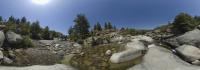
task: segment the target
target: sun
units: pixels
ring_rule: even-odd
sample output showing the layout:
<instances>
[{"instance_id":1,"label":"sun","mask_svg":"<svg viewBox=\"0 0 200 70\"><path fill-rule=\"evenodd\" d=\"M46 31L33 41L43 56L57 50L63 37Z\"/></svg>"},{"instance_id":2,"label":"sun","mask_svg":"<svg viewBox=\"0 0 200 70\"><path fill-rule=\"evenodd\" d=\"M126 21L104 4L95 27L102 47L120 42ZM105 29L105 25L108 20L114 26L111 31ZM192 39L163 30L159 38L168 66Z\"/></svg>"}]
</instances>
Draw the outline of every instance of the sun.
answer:
<instances>
[{"instance_id":1,"label":"sun","mask_svg":"<svg viewBox=\"0 0 200 70\"><path fill-rule=\"evenodd\" d=\"M49 3L51 1L49 0L32 0L32 3L40 5L45 5Z\"/></svg>"}]
</instances>

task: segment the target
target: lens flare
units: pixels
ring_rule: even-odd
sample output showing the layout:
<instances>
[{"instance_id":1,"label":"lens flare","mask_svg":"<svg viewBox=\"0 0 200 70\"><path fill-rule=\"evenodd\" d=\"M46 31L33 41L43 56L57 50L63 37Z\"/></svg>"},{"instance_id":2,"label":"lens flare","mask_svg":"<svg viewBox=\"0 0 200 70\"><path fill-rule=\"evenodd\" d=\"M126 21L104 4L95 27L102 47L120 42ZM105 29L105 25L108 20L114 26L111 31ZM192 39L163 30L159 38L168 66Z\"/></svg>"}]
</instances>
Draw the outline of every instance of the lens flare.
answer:
<instances>
[{"instance_id":1,"label":"lens flare","mask_svg":"<svg viewBox=\"0 0 200 70\"><path fill-rule=\"evenodd\" d=\"M51 1L49 0L33 0L31 1L35 4L41 5L45 5L49 3Z\"/></svg>"}]
</instances>

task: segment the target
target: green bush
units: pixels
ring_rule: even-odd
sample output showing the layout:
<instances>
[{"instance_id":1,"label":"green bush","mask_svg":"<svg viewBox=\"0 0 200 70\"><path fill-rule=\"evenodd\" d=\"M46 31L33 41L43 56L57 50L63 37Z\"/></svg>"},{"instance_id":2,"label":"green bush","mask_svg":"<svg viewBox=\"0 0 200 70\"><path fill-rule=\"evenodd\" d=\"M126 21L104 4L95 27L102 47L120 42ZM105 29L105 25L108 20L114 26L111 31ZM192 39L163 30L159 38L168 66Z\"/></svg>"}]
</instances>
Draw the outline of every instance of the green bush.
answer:
<instances>
[{"instance_id":1,"label":"green bush","mask_svg":"<svg viewBox=\"0 0 200 70\"><path fill-rule=\"evenodd\" d=\"M25 36L21 43L17 46L20 48L25 48L34 47L34 44L33 44L31 39L29 38L31 37Z\"/></svg>"},{"instance_id":2,"label":"green bush","mask_svg":"<svg viewBox=\"0 0 200 70\"><path fill-rule=\"evenodd\" d=\"M180 13L180 14L176 16L173 23L172 22L173 27L172 27L174 35L175 34L182 34L186 32L194 29L198 24L193 17L186 13Z\"/></svg>"}]
</instances>

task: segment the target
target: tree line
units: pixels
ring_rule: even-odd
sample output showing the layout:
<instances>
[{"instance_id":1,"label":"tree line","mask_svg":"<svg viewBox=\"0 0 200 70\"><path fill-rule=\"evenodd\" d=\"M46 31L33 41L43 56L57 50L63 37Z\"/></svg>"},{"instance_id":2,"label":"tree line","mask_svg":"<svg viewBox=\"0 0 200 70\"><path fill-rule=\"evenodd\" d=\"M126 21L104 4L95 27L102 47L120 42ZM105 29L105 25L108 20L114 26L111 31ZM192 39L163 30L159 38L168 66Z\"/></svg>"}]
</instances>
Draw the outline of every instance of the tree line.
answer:
<instances>
[{"instance_id":1,"label":"tree line","mask_svg":"<svg viewBox=\"0 0 200 70\"><path fill-rule=\"evenodd\" d=\"M78 14L74 21L74 26L71 26L68 31L68 38L73 41L80 42L87 38L88 37L92 36L94 34L92 33L98 32L103 30L116 29L114 30L118 29L114 26L113 26L111 22L105 22L104 27L103 29L102 25L98 22L95 24L94 25L92 29L90 31L90 24L88 20L84 14Z\"/></svg>"},{"instance_id":2,"label":"tree line","mask_svg":"<svg viewBox=\"0 0 200 70\"><path fill-rule=\"evenodd\" d=\"M168 23L167 25L160 26L154 29L157 30L158 29L162 32L166 33L166 32L176 35L180 35L184 33L192 30L196 28L200 25L200 16L191 16L190 14L182 12L183 13L178 13L180 14L176 15L173 21Z\"/></svg>"},{"instance_id":3,"label":"tree line","mask_svg":"<svg viewBox=\"0 0 200 70\"><path fill-rule=\"evenodd\" d=\"M16 17L11 16L6 20L1 17L3 16L0 16L0 25L5 25L5 27L1 29L5 32L10 31L16 32L14 33L21 34L23 36L27 36L33 39L39 39L37 40L43 39L50 40L54 38L58 38L65 37L62 33L54 31L55 30L50 30L48 26L47 26L44 28L43 29L40 25L40 22L38 21L32 22L28 21L26 17L18 18L14 18Z\"/></svg>"},{"instance_id":4,"label":"tree line","mask_svg":"<svg viewBox=\"0 0 200 70\"><path fill-rule=\"evenodd\" d=\"M114 26L113 26L111 22L107 22L103 25L105 26L103 28L99 22L98 22L92 27L94 28L90 30L90 25L87 18L82 14L78 14L74 21L75 25L71 27L70 28L68 31L69 36L68 38L73 41L77 41L85 39L88 37L92 36L94 34L92 33L98 32L103 30L114 29L118 29ZM154 29L161 29L161 31L166 32L167 32L167 29L170 29L170 33L174 34L175 35L179 35L185 33L185 32L190 31L197 27L199 24L200 26L200 16L194 16L194 17L186 13L180 13L174 18L173 22L168 23L168 25L161 26ZM144 34L149 31L151 30L139 30L132 28L121 28L121 30L120 30L122 34L127 34L125 35L129 34L131 35ZM200 27L199 28L200 30Z\"/></svg>"}]
</instances>

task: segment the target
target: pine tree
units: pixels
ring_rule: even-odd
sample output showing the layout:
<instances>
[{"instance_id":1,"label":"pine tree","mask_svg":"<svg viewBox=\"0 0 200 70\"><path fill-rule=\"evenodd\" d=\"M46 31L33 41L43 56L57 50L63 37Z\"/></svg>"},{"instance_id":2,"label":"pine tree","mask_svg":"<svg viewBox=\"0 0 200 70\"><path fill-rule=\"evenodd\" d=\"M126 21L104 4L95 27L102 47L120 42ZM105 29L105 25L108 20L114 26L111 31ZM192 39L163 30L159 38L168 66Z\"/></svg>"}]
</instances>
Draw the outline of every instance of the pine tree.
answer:
<instances>
[{"instance_id":1,"label":"pine tree","mask_svg":"<svg viewBox=\"0 0 200 70\"><path fill-rule=\"evenodd\" d=\"M95 23L93 30L94 31L98 30L97 29L97 25Z\"/></svg>"},{"instance_id":2,"label":"pine tree","mask_svg":"<svg viewBox=\"0 0 200 70\"><path fill-rule=\"evenodd\" d=\"M113 29L113 27L110 21L109 23L108 21L108 25L107 29Z\"/></svg>"},{"instance_id":3,"label":"pine tree","mask_svg":"<svg viewBox=\"0 0 200 70\"><path fill-rule=\"evenodd\" d=\"M16 22L16 24L20 24L20 19L17 19Z\"/></svg>"},{"instance_id":4,"label":"pine tree","mask_svg":"<svg viewBox=\"0 0 200 70\"><path fill-rule=\"evenodd\" d=\"M74 19L75 24L72 29L71 27L68 32L70 36L71 39L75 41L82 40L90 36L89 29L90 25L89 27L89 23L86 17L84 17L86 16L82 14L78 14L75 20Z\"/></svg>"},{"instance_id":5,"label":"pine tree","mask_svg":"<svg viewBox=\"0 0 200 70\"><path fill-rule=\"evenodd\" d=\"M108 29L108 25L107 22L105 22L104 27L104 29Z\"/></svg>"},{"instance_id":6,"label":"pine tree","mask_svg":"<svg viewBox=\"0 0 200 70\"><path fill-rule=\"evenodd\" d=\"M20 24L20 34L24 35L28 35L29 37L31 28L30 22L28 22Z\"/></svg>"},{"instance_id":7,"label":"pine tree","mask_svg":"<svg viewBox=\"0 0 200 70\"><path fill-rule=\"evenodd\" d=\"M42 30L39 24L39 21L35 21L37 22L32 23L31 28L31 37L34 39L41 39L41 32Z\"/></svg>"},{"instance_id":8,"label":"pine tree","mask_svg":"<svg viewBox=\"0 0 200 70\"><path fill-rule=\"evenodd\" d=\"M102 28L99 22L96 22L98 23L94 25L94 27L93 31L102 31Z\"/></svg>"},{"instance_id":9,"label":"pine tree","mask_svg":"<svg viewBox=\"0 0 200 70\"><path fill-rule=\"evenodd\" d=\"M3 19L1 15L0 18L0 24L3 24Z\"/></svg>"},{"instance_id":10,"label":"pine tree","mask_svg":"<svg viewBox=\"0 0 200 70\"><path fill-rule=\"evenodd\" d=\"M173 28L172 28L174 32L174 33L179 34L181 34L191 30L195 28L195 26L199 25L195 22L195 21L193 17L186 13L180 13L180 14L176 16L173 23L172 22Z\"/></svg>"},{"instance_id":11,"label":"pine tree","mask_svg":"<svg viewBox=\"0 0 200 70\"><path fill-rule=\"evenodd\" d=\"M68 33L70 36L73 32L73 27L70 27L68 31Z\"/></svg>"},{"instance_id":12,"label":"pine tree","mask_svg":"<svg viewBox=\"0 0 200 70\"><path fill-rule=\"evenodd\" d=\"M12 16L11 15L6 23L6 26L4 30L6 32L10 30L16 32L17 32L17 25L14 23L16 22L14 17Z\"/></svg>"},{"instance_id":13,"label":"pine tree","mask_svg":"<svg viewBox=\"0 0 200 70\"><path fill-rule=\"evenodd\" d=\"M50 40L50 36L49 27L47 25L44 29L42 36L42 38L46 40Z\"/></svg>"},{"instance_id":14,"label":"pine tree","mask_svg":"<svg viewBox=\"0 0 200 70\"><path fill-rule=\"evenodd\" d=\"M102 28L99 22L97 22L96 26L96 30L101 31L102 31Z\"/></svg>"},{"instance_id":15,"label":"pine tree","mask_svg":"<svg viewBox=\"0 0 200 70\"><path fill-rule=\"evenodd\" d=\"M22 17L21 22L22 23L26 23L27 22L26 17Z\"/></svg>"},{"instance_id":16,"label":"pine tree","mask_svg":"<svg viewBox=\"0 0 200 70\"><path fill-rule=\"evenodd\" d=\"M8 22L14 24L15 22L15 18L12 16L10 16L8 20Z\"/></svg>"}]
</instances>

